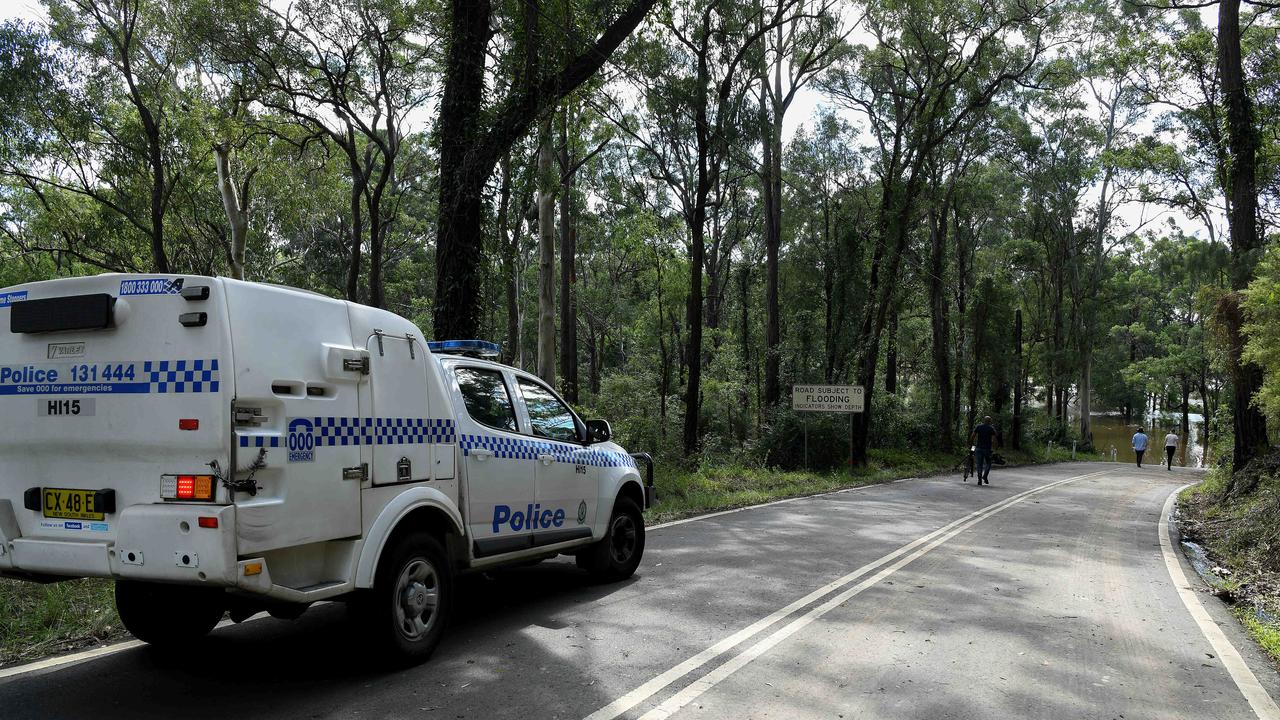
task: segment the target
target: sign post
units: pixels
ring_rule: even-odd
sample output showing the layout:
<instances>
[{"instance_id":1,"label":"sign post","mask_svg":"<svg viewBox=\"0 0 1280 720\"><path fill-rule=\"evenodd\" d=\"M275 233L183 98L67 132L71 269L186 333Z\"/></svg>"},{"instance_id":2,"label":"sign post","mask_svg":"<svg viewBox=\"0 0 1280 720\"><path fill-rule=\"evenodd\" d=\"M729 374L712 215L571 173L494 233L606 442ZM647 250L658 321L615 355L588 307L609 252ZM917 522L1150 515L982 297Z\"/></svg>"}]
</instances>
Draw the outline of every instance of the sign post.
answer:
<instances>
[{"instance_id":1,"label":"sign post","mask_svg":"<svg viewBox=\"0 0 1280 720\"><path fill-rule=\"evenodd\" d=\"M852 428L853 413L862 413L865 409L864 387L849 385L794 385L792 389L792 410L799 412L823 412L846 413L850 415L850 422ZM806 470L808 467L807 420L804 424L804 459ZM852 435L850 431L850 459L852 459Z\"/></svg>"}]
</instances>

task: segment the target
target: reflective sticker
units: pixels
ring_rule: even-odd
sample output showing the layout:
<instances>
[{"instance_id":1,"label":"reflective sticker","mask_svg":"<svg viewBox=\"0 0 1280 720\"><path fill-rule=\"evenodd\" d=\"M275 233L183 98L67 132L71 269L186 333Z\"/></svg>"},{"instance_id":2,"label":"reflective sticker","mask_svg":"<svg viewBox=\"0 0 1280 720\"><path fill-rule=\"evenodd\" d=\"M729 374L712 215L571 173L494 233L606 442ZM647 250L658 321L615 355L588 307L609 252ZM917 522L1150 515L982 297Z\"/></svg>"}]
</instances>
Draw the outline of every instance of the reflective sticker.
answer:
<instances>
[{"instance_id":1,"label":"reflective sticker","mask_svg":"<svg viewBox=\"0 0 1280 720\"><path fill-rule=\"evenodd\" d=\"M0 293L0 307L7 307L16 302L24 301L27 299L28 291L14 291L16 292Z\"/></svg>"},{"instance_id":2,"label":"reflective sticker","mask_svg":"<svg viewBox=\"0 0 1280 720\"><path fill-rule=\"evenodd\" d=\"M15 366L0 366L0 395L157 393L164 394L218 392L221 386L218 359L198 359L194 360L146 360L97 363L44 363Z\"/></svg>"},{"instance_id":3,"label":"reflective sticker","mask_svg":"<svg viewBox=\"0 0 1280 720\"><path fill-rule=\"evenodd\" d=\"M309 418L293 418L289 420L287 442L289 462L310 462L315 460L315 437L313 433L313 424Z\"/></svg>"},{"instance_id":4,"label":"reflective sticker","mask_svg":"<svg viewBox=\"0 0 1280 720\"><path fill-rule=\"evenodd\" d=\"M120 284L119 296L143 295L176 295L181 293L184 282L183 278L172 279L168 278L137 278L139 279L122 280Z\"/></svg>"}]
</instances>

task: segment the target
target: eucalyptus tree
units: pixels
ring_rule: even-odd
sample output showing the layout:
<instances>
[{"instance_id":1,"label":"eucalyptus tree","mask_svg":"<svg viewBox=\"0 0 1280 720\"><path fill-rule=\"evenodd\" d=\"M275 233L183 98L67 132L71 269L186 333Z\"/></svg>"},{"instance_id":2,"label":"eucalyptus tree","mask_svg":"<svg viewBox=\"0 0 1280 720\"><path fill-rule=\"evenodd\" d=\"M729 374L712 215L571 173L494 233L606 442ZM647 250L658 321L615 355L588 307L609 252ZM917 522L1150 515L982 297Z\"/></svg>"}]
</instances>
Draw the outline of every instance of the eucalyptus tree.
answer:
<instances>
[{"instance_id":1,"label":"eucalyptus tree","mask_svg":"<svg viewBox=\"0 0 1280 720\"><path fill-rule=\"evenodd\" d=\"M252 77L256 102L307 130L299 142L331 142L346 158L350 180L348 210L350 214L345 295L351 300L359 300L364 246L369 248L368 303L378 307L385 306L384 247L397 203L388 197L404 190L400 177L413 174L397 166L412 115L431 98L431 38L418 31L428 18L429 2L421 0L406 3L395 0L301 0L284 7L263 1L246 14L240 6L228 5L209 25L210 39L223 61Z\"/></svg>"},{"instance_id":2,"label":"eucalyptus tree","mask_svg":"<svg viewBox=\"0 0 1280 720\"><path fill-rule=\"evenodd\" d=\"M703 279L708 212L730 155L743 152L731 136L742 136L746 98L751 79L745 71L763 36L792 19L801 0L786 0L765 10L746 0L703 0L678 7L658 17L653 25L644 29L631 55L638 67L629 77L641 86L643 96L642 119L636 119L615 103L611 116L647 159L651 174L666 183L687 229L689 256L689 293L686 305L688 375L685 388L683 446L685 456L693 455L699 446L704 313Z\"/></svg>"},{"instance_id":3,"label":"eucalyptus tree","mask_svg":"<svg viewBox=\"0 0 1280 720\"><path fill-rule=\"evenodd\" d=\"M436 240L436 284L433 328L437 337L474 337L480 326L481 273L484 266L483 232L486 186L498 161L537 119L596 73L642 20L657 0L630 0L614 14L611 6L580 8L569 25L549 19L543 0L529 0L496 6L491 0L450 0L447 18L443 86L436 129L439 140L439 201ZM495 69L514 78L504 93L487 93L490 49L502 50ZM494 44L494 33L499 33L502 43Z\"/></svg>"},{"instance_id":4,"label":"eucalyptus tree","mask_svg":"<svg viewBox=\"0 0 1280 720\"><path fill-rule=\"evenodd\" d=\"M782 239L783 201L783 150L782 133L786 115L800 90L811 84L837 60L849 30L842 28L840 13L844 6L832 0L800 0L797 4L786 0L773 0L774 17L781 19L762 37L760 57L760 117L762 150L761 171L766 255L765 404L771 407L779 401L781 393L779 377L779 348L780 340L778 257ZM795 7L784 10L787 4Z\"/></svg>"},{"instance_id":5,"label":"eucalyptus tree","mask_svg":"<svg viewBox=\"0 0 1280 720\"><path fill-rule=\"evenodd\" d=\"M66 253L90 264L109 269L145 269L165 273L172 269L166 219L176 188L193 159L185 153L182 107L186 100L182 79L186 69L178 65L171 5L160 0L48 0L44 6L49 16L47 41L21 41L34 56L25 79L43 83L26 90L24 105L12 110L21 113L29 131L24 154L5 154L0 173L24 187L45 210L79 216L79 223L98 224L95 234L126 238L133 233L146 243L146 260L131 258L132 251L101 238L103 253L92 240L61 233L64 245L49 250ZM10 24L7 33L39 32Z\"/></svg>"},{"instance_id":6,"label":"eucalyptus tree","mask_svg":"<svg viewBox=\"0 0 1280 720\"><path fill-rule=\"evenodd\" d=\"M1191 142L1179 142L1187 157L1200 165L1200 177L1214 177L1213 196L1220 193L1227 218L1227 238L1231 249L1230 292L1223 294L1217 313L1225 330L1233 393L1232 411L1234 440L1233 465L1238 470L1268 447L1265 417L1252 400L1264 382L1263 369L1244 355L1248 339L1241 303L1242 294L1250 282L1264 246L1264 233L1258 222L1263 215L1259 200L1259 183L1265 187L1268 163L1259 151L1265 147L1255 98L1263 82L1256 74L1268 64L1245 62L1250 51L1265 58L1276 46L1276 28L1266 22L1264 12L1275 4L1252 0L1212 0L1208 2L1132 3L1142 8L1179 9L1178 23L1169 25L1171 40L1162 47L1160 57L1173 72L1160 83L1151 100L1171 108L1164 123ZM1182 204L1201 217L1200 207L1210 201L1194 191L1209 185L1181 182L1186 197ZM1218 9L1216 33L1212 33L1195 14L1194 9L1215 5ZM1183 175L1192 175L1178 164L1170 164ZM1255 10L1242 16L1242 4Z\"/></svg>"},{"instance_id":7,"label":"eucalyptus tree","mask_svg":"<svg viewBox=\"0 0 1280 720\"><path fill-rule=\"evenodd\" d=\"M882 335L895 299L901 262L916 223L922 191L927 185L926 163L940 145L964 129L1003 92L1017 83L1032 80L1046 50L1055 42L1054 33L1062 14L1054 3L996 0L980 0L958 3L935 0L896 0L868 4L864 23L875 39L875 46L859 45L845 62L824 78L823 86L834 99L865 116L875 139L880 190L875 246L872 254L868 283L870 297L862 315L857 342L860 356L857 378L867 394L867 412L855 415L851 440L854 464L865 464Z\"/></svg>"}]
</instances>

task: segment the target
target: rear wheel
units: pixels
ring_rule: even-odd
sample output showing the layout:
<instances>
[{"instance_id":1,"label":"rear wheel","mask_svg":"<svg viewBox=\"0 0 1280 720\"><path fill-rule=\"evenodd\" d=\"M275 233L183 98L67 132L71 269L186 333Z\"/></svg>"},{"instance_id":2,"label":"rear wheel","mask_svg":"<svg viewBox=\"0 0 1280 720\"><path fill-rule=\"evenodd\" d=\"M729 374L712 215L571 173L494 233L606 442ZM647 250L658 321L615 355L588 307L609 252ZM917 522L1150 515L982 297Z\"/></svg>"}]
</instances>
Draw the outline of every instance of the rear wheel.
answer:
<instances>
[{"instance_id":1,"label":"rear wheel","mask_svg":"<svg viewBox=\"0 0 1280 720\"><path fill-rule=\"evenodd\" d=\"M606 581L618 581L630 577L636 570L641 560L645 543L645 533L642 513L632 500L620 497L616 501L605 537L585 550L577 556L577 564L597 578Z\"/></svg>"},{"instance_id":2,"label":"rear wheel","mask_svg":"<svg viewBox=\"0 0 1280 720\"><path fill-rule=\"evenodd\" d=\"M206 588L122 580L116 580L115 600L118 613L126 629L139 640L161 647L176 647L199 639L208 634L217 624L224 612L224 598L222 592Z\"/></svg>"},{"instance_id":3,"label":"rear wheel","mask_svg":"<svg viewBox=\"0 0 1280 720\"><path fill-rule=\"evenodd\" d=\"M389 551L380 566L374 587L360 611L377 650L384 653L393 661L414 662L427 660L438 644L453 608L453 576L444 552L436 539L427 533L412 533L401 538Z\"/></svg>"}]
</instances>

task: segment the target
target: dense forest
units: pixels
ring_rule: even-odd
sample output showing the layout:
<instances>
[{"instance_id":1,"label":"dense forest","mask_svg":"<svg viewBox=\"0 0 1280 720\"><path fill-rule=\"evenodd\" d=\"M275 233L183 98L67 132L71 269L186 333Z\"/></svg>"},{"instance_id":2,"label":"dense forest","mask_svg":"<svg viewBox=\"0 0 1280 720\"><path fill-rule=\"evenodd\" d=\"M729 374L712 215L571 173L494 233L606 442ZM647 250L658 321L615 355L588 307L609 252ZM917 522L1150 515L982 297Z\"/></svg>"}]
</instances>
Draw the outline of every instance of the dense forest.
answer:
<instances>
[{"instance_id":1,"label":"dense forest","mask_svg":"<svg viewBox=\"0 0 1280 720\"><path fill-rule=\"evenodd\" d=\"M552 380L569 401L611 420L627 448L687 463L733 456L787 468L800 464L803 423L812 465L837 468L881 448L957 449L981 414L996 416L1009 444L1094 443L1093 418L1109 412L1135 424L1156 416L1186 436L1199 415L1209 455L1242 464L1263 451L1280 420L1280 28L1275 3L1050 0L45 0L32 15L0 24L0 286L98 272L191 272L281 283L394 310L437 337L477 337L501 342L504 360ZM792 383L852 383L866 388L866 413L800 417L789 409Z\"/></svg>"}]
</instances>

